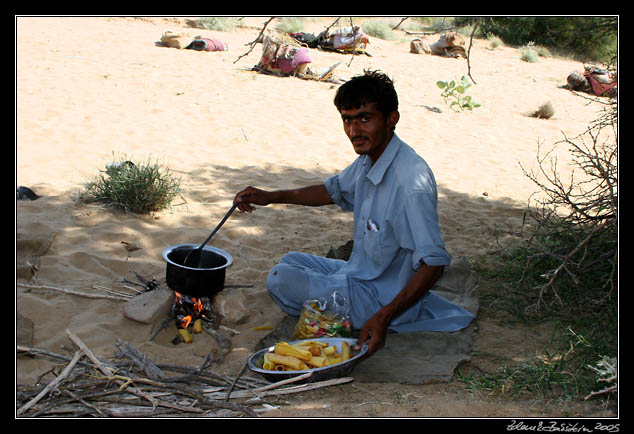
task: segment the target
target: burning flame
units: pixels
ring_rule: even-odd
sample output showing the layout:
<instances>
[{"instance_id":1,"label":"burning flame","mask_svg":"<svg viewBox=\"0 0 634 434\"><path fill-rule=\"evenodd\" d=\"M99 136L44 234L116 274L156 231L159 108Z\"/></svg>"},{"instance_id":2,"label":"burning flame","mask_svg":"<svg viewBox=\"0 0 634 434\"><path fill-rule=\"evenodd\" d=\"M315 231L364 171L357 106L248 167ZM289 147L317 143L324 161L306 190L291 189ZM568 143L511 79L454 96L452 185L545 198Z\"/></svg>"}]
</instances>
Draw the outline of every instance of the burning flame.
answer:
<instances>
[{"instance_id":1,"label":"burning flame","mask_svg":"<svg viewBox=\"0 0 634 434\"><path fill-rule=\"evenodd\" d=\"M201 314L202 313L204 309L201 299L197 298L195 298L194 301L194 307L195 311L197 314Z\"/></svg>"},{"instance_id":2,"label":"burning flame","mask_svg":"<svg viewBox=\"0 0 634 434\"><path fill-rule=\"evenodd\" d=\"M199 298L195 298L191 297L191 305L194 313L187 314L189 312L183 311L183 315L188 314L184 316L181 316L177 321L177 326L183 329L187 329L194 321L203 317L205 309L202 300ZM182 294L174 290L176 304L182 309L184 305L183 298Z\"/></svg>"},{"instance_id":3,"label":"burning flame","mask_svg":"<svg viewBox=\"0 0 634 434\"><path fill-rule=\"evenodd\" d=\"M180 324L181 328L188 328L189 324L191 323L193 319L191 315L187 315L181 320Z\"/></svg>"}]
</instances>

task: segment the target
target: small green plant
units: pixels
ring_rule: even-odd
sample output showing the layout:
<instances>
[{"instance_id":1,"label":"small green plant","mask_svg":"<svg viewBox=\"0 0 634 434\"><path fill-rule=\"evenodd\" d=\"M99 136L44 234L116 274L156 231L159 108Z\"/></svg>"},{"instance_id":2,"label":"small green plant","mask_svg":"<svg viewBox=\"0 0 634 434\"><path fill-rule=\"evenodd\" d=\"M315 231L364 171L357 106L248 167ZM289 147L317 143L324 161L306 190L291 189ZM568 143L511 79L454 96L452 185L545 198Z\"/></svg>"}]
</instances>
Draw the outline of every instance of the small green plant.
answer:
<instances>
[{"instance_id":1,"label":"small green plant","mask_svg":"<svg viewBox=\"0 0 634 434\"><path fill-rule=\"evenodd\" d=\"M160 211L167 208L176 195L180 192L180 179L172 177L168 169L162 167L155 163L136 163L129 161L119 161L108 164L103 172L85 185L85 189L79 194L79 200L86 203L101 202L114 205L128 212L143 214Z\"/></svg>"},{"instance_id":2,"label":"small green plant","mask_svg":"<svg viewBox=\"0 0 634 434\"><path fill-rule=\"evenodd\" d=\"M472 84L466 76L462 76L461 80L459 83L454 80L449 82L441 81L437 81L437 86L444 91L441 94L447 104L455 111L470 110L481 106L478 102L474 101L471 96L466 95L466 91Z\"/></svg>"}]
</instances>

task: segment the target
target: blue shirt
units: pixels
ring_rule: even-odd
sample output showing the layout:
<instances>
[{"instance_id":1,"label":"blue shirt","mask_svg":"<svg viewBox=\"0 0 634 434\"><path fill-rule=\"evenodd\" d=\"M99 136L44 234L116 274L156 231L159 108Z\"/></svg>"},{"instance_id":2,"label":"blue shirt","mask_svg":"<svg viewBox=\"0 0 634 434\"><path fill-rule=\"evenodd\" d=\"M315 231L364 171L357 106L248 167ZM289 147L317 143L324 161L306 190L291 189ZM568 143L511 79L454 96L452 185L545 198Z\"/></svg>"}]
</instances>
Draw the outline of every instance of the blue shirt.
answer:
<instances>
[{"instance_id":1,"label":"blue shirt","mask_svg":"<svg viewBox=\"0 0 634 434\"><path fill-rule=\"evenodd\" d=\"M419 268L422 262L431 266L448 266L452 258L445 249L439 227L437 208L437 188L434 176L429 166L413 149L394 134L384 151L374 165L368 156L362 155L340 173L327 179L325 185L333 201L344 210L354 212L354 246L350 258L337 273L347 275L351 307L359 314L366 312L372 313L390 302L407 284ZM414 329L421 329L421 321L434 319L447 314L451 317L455 312L425 312L429 296L427 296L392 322L392 328L398 330L398 324L411 324ZM447 301L450 310L456 307L460 316L467 312ZM404 327L400 331L407 331L411 327ZM441 309L446 311L447 305Z\"/></svg>"}]
</instances>

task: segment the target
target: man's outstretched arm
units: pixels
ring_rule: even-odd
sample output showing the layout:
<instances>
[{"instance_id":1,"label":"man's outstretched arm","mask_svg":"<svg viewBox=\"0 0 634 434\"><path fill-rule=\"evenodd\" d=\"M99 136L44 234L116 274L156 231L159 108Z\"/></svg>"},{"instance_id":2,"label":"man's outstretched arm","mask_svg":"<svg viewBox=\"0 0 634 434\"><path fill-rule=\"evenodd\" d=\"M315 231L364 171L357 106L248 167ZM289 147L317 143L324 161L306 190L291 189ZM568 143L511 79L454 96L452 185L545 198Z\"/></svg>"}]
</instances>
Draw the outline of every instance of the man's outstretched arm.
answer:
<instances>
[{"instance_id":1,"label":"man's outstretched arm","mask_svg":"<svg viewBox=\"0 0 634 434\"><path fill-rule=\"evenodd\" d=\"M311 186L297 189L283 190L267 191L252 187L248 187L237 193L234 199L234 203L238 204L238 209L243 212L251 212L256 209L252 205L266 206L273 203L286 204L292 204L308 206L320 206L332 204L332 199L324 184L319 184Z\"/></svg>"}]
</instances>

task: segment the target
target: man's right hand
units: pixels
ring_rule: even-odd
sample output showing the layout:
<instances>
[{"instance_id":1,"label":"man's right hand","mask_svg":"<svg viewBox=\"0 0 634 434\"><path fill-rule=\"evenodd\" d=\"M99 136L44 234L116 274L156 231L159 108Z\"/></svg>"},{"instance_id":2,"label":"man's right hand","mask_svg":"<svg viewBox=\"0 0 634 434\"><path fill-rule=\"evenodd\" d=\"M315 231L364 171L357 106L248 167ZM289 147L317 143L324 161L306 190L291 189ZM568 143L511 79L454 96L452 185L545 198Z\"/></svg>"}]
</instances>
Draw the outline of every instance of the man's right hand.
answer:
<instances>
[{"instance_id":1,"label":"man's right hand","mask_svg":"<svg viewBox=\"0 0 634 434\"><path fill-rule=\"evenodd\" d=\"M234 203L237 204L238 209L243 212L248 212L250 213L256 209L251 205L253 204L263 206L269 205L271 203L269 197L270 193L250 186L237 193L234 199Z\"/></svg>"}]
</instances>

